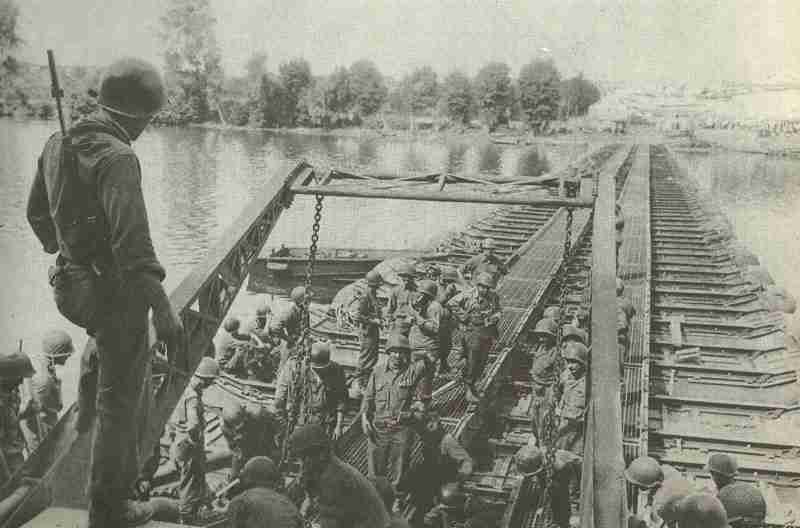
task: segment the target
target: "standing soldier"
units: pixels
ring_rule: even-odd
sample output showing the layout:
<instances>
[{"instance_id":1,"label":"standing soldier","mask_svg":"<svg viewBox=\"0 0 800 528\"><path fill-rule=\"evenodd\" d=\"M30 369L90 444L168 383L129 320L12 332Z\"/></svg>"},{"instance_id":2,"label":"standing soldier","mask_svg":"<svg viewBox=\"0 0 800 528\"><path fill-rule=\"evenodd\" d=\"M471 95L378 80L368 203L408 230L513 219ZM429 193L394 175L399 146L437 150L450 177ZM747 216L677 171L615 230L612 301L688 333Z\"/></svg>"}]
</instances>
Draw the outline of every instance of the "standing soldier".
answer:
<instances>
[{"instance_id":1,"label":"standing soldier","mask_svg":"<svg viewBox=\"0 0 800 528\"><path fill-rule=\"evenodd\" d=\"M496 242L491 238L487 238L483 240L481 245L483 252L472 257L462 265L461 272L463 276L469 280L476 278L482 273L489 273L495 282L508 272L507 267L501 258L494 253L497 248Z\"/></svg>"},{"instance_id":2,"label":"standing soldier","mask_svg":"<svg viewBox=\"0 0 800 528\"><path fill-rule=\"evenodd\" d=\"M30 386L30 400L28 404L31 408L29 412L23 411L24 415L28 413L34 415L26 418L26 426L30 431L34 431L37 439L37 445L46 437L58 421L58 414L63 409L61 382L57 375L56 366L63 366L69 357L74 353L74 349L71 337L64 331L54 330L47 333L43 340L43 360L42 369L33 376Z\"/></svg>"},{"instance_id":3,"label":"standing soldier","mask_svg":"<svg viewBox=\"0 0 800 528\"><path fill-rule=\"evenodd\" d=\"M412 305L410 313L413 325L409 335L409 342L413 352L413 359L422 377L419 388L419 399L427 405L432 397L436 358L439 354L439 347L440 327L442 315L442 306L436 301L437 287L433 281L424 278L418 285L419 295L416 303Z\"/></svg>"},{"instance_id":4,"label":"standing soldier","mask_svg":"<svg viewBox=\"0 0 800 528\"><path fill-rule=\"evenodd\" d=\"M364 390L370 375L378 360L379 337L381 322L381 308L377 296L377 291L382 282L381 276L376 270L371 270L366 275L367 288L359 300L356 316L359 326L360 348L358 374L360 389Z\"/></svg>"},{"instance_id":5,"label":"standing soldier","mask_svg":"<svg viewBox=\"0 0 800 528\"><path fill-rule=\"evenodd\" d=\"M276 455L277 445L276 441L279 425L272 414L263 407L255 403L251 403L245 406L235 400L229 400L222 409L222 431L232 453L232 461L229 482L237 479L243 466L251 459L258 456L272 457Z\"/></svg>"},{"instance_id":6,"label":"standing soldier","mask_svg":"<svg viewBox=\"0 0 800 528\"><path fill-rule=\"evenodd\" d=\"M391 476L393 485L397 488L403 478L407 463L406 459L411 441L411 407L415 394L418 377L415 367L410 361L410 348L407 337L397 334L391 334L387 342L386 349L389 356L388 361L378 364L371 375L362 399L361 411L363 432L368 438L368 470L370 478L381 476Z\"/></svg>"},{"instance_id":7,"label":"standing soldier","mask_svg":"<svg viewBox=\"0 0 800 528\"><path fill-rule=\"evenodd\" d=\"M557 410L557 414L559 421L556 437L556 446L560 449L568 450L578 455L583 455L583 447L586 406L586 373L589 355L588 349L582 343L570 342L564 347L563 354L567 366L562 373L560 381L561 397Z\"/></svg>"},{"instance_id":8,"label":"standing soldier","mask_svg":"<svg viewBox=\"0 0 800 528\"><path fill-rule=\"evenodd\" d=\"M348 397L344 369L338 364L330 359L330 344L325 342L317 342L312 345L310 355L310 369L296 378L296 369L303 367L297 364L297 358L290 358L284 366L278 377L274 405L275 412L285 425L289 421L289 417L296 413L297 419L296 425L319 424L335 441L342 435L343 419ZM298 402L291 400L291 395L298 394L298 391L304 391L304 397L299 400L300 409L293 408Z\"/></svg>"},{"instance_id":9,"label":"standing soldier","mask_svg":"<svg viewBox=\"0 0 800 528\"><path fill-rule=\"evenodd\" d=\"M533 394L532 415L532 426L534 434L539 441L543 440L543 429L545 416L553 396L553 387L557 378L556 365L560 353L556 345L557 323L551 319L541 319L536 325L533 332L536 342L531 352L530 380L532 385Z\"/></svg>"},{"instance_id":10,"label":"standing soldier","mask_svg":"<svg viewBox=\"0 0 800 528\"><path fill-rule=\"evenodd\" d=\"M415 270L411 264L404 262L399 267L397 274L403 283L393 288L389 297L386 309L386 318L391 323L393 332L398 332L408 337L411 326L407 323L408 313L408 309L417 299L417 286L414 278Z\"/></svg>"},{"instance_id":11,"label":"standing soldier","mask_svg":"<svg viewBox=\"0 0 800 528\"><path fill-rule=\"evenodd\" d=\"M19 388L24 378L30 378L35 372L28 356L21 352L0 356L0 488L17 472L24 462L23 451L25 447L25 443L19 423L19 413L21 401Z\"/></svg>"},{"instance_id":12,"label":"standing soldier","mask_svg":"<svg viewBox=\"0 0 800 528\"><path fill-rule=\"evenodd\" d=\"M283 367L287 359L294 354L295 348L300 340L303 326L308 327L310 323L309 315L305 308L311 297L311 292L308 292L305 287L301 286L294 287L290 294L292 305L272 319L270 326L270 333L280 338L283 342L281 354L280 366Z\"/></svg>"},{"instance_id":13,"label":"standing soldier","mask_svg":"<svg viewBox=\"0 0 800 528\"><path fill-rule=\"evenodd\" d=\"M118 526L137 520L138 512L124 503L137 475L137 407L140 402L149 350L147 314L152 307L157 338L167 344L168 354L173 358L182 353L183 330L181 320L171 305L161 283L165 275L153 248L142 190L140 163L131 146L165 102L165 90L160 76L152 65L136 59L122 59L112 64L105 73L99 92L99 112L79 122L68 131L69 143L58 132L49 138L41 155L28 202L27 218L47 254L60 253L49 274L59 312L97 339L97 428L92 440L89 527ZM80 424L92 423L90 418L82 417ZM83 395L81 401L91 400L93 396Z\"/></svg>"},{"instance_id":14,"label":"standing soldier","mask_svg":"<svg viewBox=\"0 0 800 528\"><path fill-rule=\"evenodd\" d=\"M281 475L276 465L269 457L257 456L248 461L241 472L240 492L230 503L227 511L231 528L302 528L303 524L300 513L297 508L287 497L276 491L281 479Z\"/></svg>"},{"instance_id":15,"label":"standing soldier","mask_svg":"<svg viewBox=\"0 0 800 528\"><path fill-rule=\"evenodd\" d=\"M319 509L319 523L322 528L379 528L389 526L390 517L383 504L381 497L371 482L355 468L342 460L333 452L331 441L322 427L318 424L311 424L295 429L290 438L290 449L301 461L301 477L309 500L315 500Z\"/></svg>"},{"instance_id":16,"label":"standing soldier","mask_svg":"<svg viewBox=\"0 0 800 528\"><path fill-rule=\"evenodd\" d=\"M497 326L502 314L498 295L493 289L495 284L490 274L482 273L478 276L475 287L456 296L450 301L449 305L455 315L461 321L461 336L462 354L466 361L463 377L463 381L466 386L468 400L475 402L479 399L475 385L482 375L489 353L498 337L498 331Z\"/></svg>"},{"instance_id":17,"label":"standing soldier","mask_svg":"<svg viewBox=\"0 0 800 528\"><path fill-rule=\"evenodd\" d=\"M437 301L442 308L442 315L440 323L439 348L439 364L438 369L441 374L447 373L450 369L449 362L449 356L452 349L453 335L457 322L448 306L448 304L452 298L461 293L461 289L457 283L459 279L458 273L455 269L448 267L443 270L440 276L438 290Z\"/></svg>"},{"instance_id":18,"label":"standing soldier","mask_svg":"<svg viewBox=\"0 0 800 528\"><path fill-rule=\"evenodd\" d=\"M179 515L182 523L192 523L198 516L209 495L209 491L206 479L205 433L206 424L203 397L204 390L211 386L219 374L219 367L215 359L204 357L196 370L189 387L193 393L184 400L185 418L180 437L176 439L172 447L172 455L176 466L180 474L179 481Z\"/></svg>"},{"instance_id":19,"label":"standing soldier","mask_svg":"<svg viewBox=\"0 0 800 528\"><path fill-rule=\"evenodd\" d=\"M734 482L738 474L738 462L734 456L726 453L712 453L709 458L705 468L711 475L713 483L713 487L710 491L715 495L720 493L722 489Z\"/></svg>"}]
</instances>

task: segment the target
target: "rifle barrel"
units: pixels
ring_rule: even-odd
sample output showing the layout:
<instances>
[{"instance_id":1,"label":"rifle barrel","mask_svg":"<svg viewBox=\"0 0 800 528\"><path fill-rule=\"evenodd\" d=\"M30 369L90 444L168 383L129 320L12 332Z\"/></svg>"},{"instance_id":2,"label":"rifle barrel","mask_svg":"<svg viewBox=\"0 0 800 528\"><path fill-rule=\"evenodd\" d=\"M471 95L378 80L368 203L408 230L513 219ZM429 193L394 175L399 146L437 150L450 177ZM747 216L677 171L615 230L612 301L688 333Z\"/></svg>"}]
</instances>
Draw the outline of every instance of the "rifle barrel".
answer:
<instances>
[{"instance_id":1,"label":"rifle barrel","mask_svg":"<svg viewBox=\"0 0 800 528\"><path fill-rule=\"evenodd\" d=\"M48 49L47 51L48 61L51 79L51 95L56 101L57 112L62 134L66 139L66 129L61 100L63 96L63 91L60 86L57 73L53 51Z\"/></svg>"}]
</instances>

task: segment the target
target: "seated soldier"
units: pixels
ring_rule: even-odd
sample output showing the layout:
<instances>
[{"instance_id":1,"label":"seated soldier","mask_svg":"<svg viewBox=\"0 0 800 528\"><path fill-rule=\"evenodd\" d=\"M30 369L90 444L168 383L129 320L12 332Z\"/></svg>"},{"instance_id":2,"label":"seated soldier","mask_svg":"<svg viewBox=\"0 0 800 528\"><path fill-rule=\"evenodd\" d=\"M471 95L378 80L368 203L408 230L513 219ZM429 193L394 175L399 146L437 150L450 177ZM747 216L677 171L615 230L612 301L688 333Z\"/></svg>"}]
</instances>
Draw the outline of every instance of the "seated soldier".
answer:
<instances>
[{"instance_id":1,"label":"seated soldier","mask_svg":"<svg viewBox=\"0 0 800 528\"><path fill-rule=\"evenodd\" d=\"M232 317L225 321L224 326L225 331L219 339L216 349L215 356L220 367L223 371L237 376L244 376L246 372L245 362L247 351L247 347L250 341L250 337L239 333L240 326L240 322L238 318Z\"/></svg>"}]
</instances>

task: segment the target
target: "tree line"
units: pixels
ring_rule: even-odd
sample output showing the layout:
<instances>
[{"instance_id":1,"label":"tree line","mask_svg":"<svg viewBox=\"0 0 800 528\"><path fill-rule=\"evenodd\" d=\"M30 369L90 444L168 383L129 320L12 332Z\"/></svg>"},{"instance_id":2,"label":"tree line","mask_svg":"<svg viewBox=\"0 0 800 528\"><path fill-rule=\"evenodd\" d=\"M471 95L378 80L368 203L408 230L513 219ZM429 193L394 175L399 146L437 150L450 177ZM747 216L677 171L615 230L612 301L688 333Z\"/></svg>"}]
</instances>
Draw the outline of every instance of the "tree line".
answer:
<instances>
[{"instance_id":1,"label":"tree line","mask_svg":"<svg viewBox=\"0 0 800 528\"><path fill-rule=\"evenodd\" d=\"M590 106L600 99L600 90L581 75L564 80L551 59L535 59L522 67L515 79L508 65L501 62L489 62L473 77L456 70L441 78L430 66L420 67L399 79L384 76L372 61L364 59L345 67L337 67L329 76L314 75L307 60L296 58L278 65L276 72L268 71L266 53L256 53L247 61L244 76L226 77L223 71L220 51L215 34L216 22L208 0L169 0L160 19L159 38L162 44L165 80L168 90L168 105L154 120L163 124L182 124L218 121L233 125L271 128L299 126L329 128L349 126L365 126L375 128L406 128L414 122L436 122L453 126L468 126L476 119L493 130L514 120L522 121L535 132L543 129L552 121L585 114ZM0 58L7 62L8 52L19 43L15 28L18 11L11 0L0 0ZM75 101L80 114L91 109L91 102L80 94ZM82 90L87 82L96 81L96 76L88 75L76 85ZM47 108L36 113L47 114Z\"/></svg>"}]
</instances>

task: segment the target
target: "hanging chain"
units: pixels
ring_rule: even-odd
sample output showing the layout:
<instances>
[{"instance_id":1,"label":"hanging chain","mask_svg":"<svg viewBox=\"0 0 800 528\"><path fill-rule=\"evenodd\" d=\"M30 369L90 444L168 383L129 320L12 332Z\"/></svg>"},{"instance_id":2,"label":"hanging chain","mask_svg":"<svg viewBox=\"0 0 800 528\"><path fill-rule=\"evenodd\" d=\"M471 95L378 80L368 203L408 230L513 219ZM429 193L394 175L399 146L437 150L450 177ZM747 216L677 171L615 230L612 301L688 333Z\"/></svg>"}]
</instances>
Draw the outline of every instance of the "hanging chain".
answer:
<instances>
[{"instance_id":1,"label":"hanging chain","mask_svg":"<svg viewBox=\"0 0 800 528\"><path fill-rule=\"evenodd\" d=\"M308 412L307 406L302 404L308 400L310 388L308 382L310 366L308 362L311 345L310 340L310 316L309 312L312 282L318 249L319 233L322 216L324 195L315 195L316 200L314 218L304 283L306 294L301 304L300 336L296 346L296 354L289 394L287 399L292 402L291 410L284 434L281 458L279 467L283 467L288 459L288 440L300 418L300 408L303 407L304 414Z\"/></svg>"}]
</instances>

